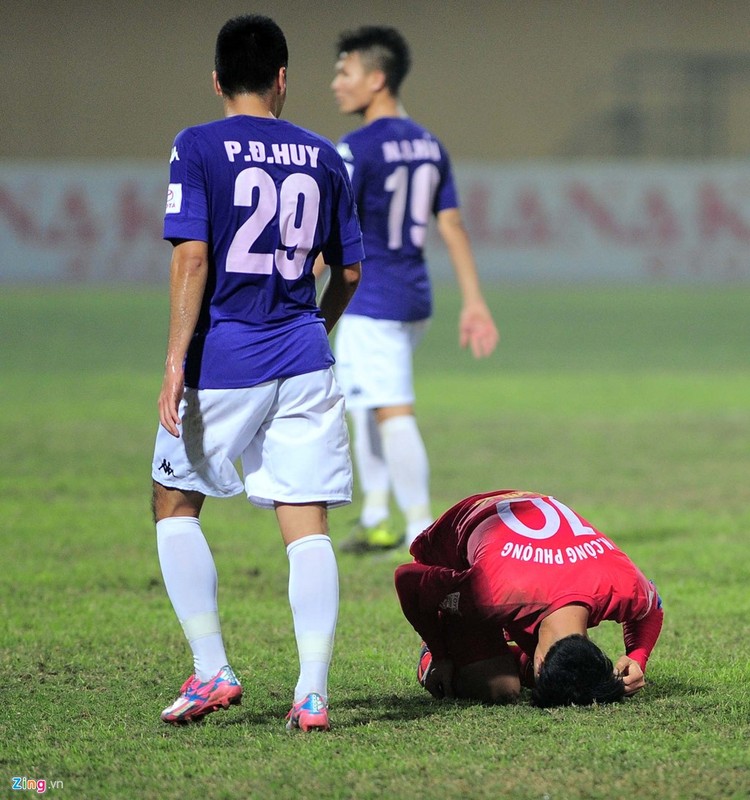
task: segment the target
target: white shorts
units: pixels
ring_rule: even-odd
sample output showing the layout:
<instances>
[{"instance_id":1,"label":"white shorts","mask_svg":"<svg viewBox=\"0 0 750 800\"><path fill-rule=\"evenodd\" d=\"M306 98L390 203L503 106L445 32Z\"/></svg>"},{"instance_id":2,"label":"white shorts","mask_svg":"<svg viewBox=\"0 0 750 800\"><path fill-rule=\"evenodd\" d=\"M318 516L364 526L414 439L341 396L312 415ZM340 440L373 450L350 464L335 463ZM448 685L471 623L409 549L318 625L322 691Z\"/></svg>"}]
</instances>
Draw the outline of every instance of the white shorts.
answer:
<instances>
[{"instance_id":1,"label":"white shorts","mask_svg":"<svg viewBox=\"0 0 750 800\"><path fill-rule=\"evenodd\" d=\"M235 460L240 459L244 476L244 489L250 502L264 508L272 508L275 502L300 504L322 502L331 507L352 502L352 472L343 398L331 368L243 389L186 389L180 405L181 437L175 438L160 425L156 438L152 471L153 479L164 486L221 498L243 492L243 483L235 467Z\"/></svg>"},{"instance_id":2,"label":"white shorts","mask_svg":"<svg viewBox=\"0 0 750 800\"><path fill-rule=\"evenodd\" d=\"M364 316L344 314L338 322L334 351L336 359L336 376L344 393L348 409L377 408L414 403L413 372L413 352L426 330L429 320L406 322L376 319Z\"/></svg>"}]
</instances>

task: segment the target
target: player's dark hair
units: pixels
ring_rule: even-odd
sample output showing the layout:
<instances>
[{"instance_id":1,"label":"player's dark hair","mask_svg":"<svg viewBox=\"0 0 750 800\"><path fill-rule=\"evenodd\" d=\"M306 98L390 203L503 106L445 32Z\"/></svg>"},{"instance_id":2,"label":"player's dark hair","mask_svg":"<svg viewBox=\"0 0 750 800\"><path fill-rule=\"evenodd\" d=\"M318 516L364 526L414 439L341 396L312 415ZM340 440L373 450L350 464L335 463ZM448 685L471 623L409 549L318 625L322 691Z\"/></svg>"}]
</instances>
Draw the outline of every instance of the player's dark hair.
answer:
<instances>
[{"instance_id":1,"label":"player's dark hair","mask_svg":"<svg viewBox=\"0 0 750 800\"><path fill-rule=\"evenodd\" d=\"M271 88L280 68L288 66L288 50L285 37L280 27L270 18L259 15L243 15L228 20L218 34L215 51L215 67L218 81L224 95L231 99L238 94L248 93L263 94Z\"/></svg>"},{"instance_id":2,"label":"player's dark hair","mask_svg":"<svg viewBox=\"0 0 750 800\"><path fill-rule=\"evenodd\" d=\"M532 693L532 704L543 708L557 706L613 703L622 699L625 690L622 678L615 676L612 662L597 645L581 634L573 634L557 641L546 654Z\"/></svg>"},{"instance_id":3,"label":"player's dark hair","mask_svg":"<svg viewBox=\"0 0 750 800\"><path fill-rule=\"evenodd\" d=\"M384 26L365 26L355 30L342 33L337 42L337 54L357 51L368 69L378 69L383 71L387 87L393 95L397 95L401 84L408 72L411 65L409 46L403 36L395 28Z\"/></svg>"}]
</instances>

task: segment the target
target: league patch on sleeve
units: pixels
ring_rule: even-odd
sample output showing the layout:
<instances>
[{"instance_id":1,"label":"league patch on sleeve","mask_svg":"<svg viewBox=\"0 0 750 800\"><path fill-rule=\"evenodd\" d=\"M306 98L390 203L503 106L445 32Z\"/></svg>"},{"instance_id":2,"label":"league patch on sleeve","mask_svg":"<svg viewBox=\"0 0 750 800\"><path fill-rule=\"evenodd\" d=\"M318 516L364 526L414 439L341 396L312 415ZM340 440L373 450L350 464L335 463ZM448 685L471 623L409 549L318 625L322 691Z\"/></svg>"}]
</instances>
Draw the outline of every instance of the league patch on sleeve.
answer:
<instances>
[{"instance_id":1,"label":"league patch on sleeve","mask_svg":"<svg viewBox=\"0 0 750 800\"><path fill-rule=\"evenodd\" d=\"M182 184L176 183L170 183L168 187L166 206L165 214L175 214L181 212L182 196Z\"/></svg>"}]
</instances>

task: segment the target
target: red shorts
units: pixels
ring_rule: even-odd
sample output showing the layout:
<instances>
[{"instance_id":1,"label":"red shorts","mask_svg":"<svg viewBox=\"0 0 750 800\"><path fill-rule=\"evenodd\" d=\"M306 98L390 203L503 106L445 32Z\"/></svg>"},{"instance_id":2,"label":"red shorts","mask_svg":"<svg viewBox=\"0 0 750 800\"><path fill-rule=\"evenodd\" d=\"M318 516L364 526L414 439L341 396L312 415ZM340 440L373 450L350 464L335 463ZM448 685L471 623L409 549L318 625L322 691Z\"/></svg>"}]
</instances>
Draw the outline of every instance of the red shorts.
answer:
<instances>
[{"instance_id":1,"label":"red shorts","mask_svg":"<svg viewBox=\"0 0 750 800\"><path fill-rule=\"evenodd\" d=\"M443 620L443 629L449 655L457 668L479 661L488 659L508 653L509 649L501 626L489 623L467 625L461 618L445 616Z\"/></svg>"}]
</instances>

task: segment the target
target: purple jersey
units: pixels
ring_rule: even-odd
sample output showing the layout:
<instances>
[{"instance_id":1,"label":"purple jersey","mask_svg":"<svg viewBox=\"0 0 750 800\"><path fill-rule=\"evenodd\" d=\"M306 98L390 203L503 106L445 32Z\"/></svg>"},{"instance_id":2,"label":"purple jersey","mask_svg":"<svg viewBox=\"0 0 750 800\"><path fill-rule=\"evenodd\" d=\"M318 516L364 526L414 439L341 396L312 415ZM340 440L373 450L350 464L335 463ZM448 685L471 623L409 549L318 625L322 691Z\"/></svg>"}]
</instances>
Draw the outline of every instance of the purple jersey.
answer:
<instances>
[{"instance_id":1,"label":"purple jersey","mask_svg":"<svg viewBox=\"0 0 750 800\"><path fill-rule=\"evenodd\" d=\"M164 239L205 241L209 246L209 275L198 324L188 351L185 368L186 385L196 388L239 388L327 368L334 363L322 318L317 306L313 262L321 251L328 264L340 266L360 262L364 254L351 185L343 162L330 142L289 122L272 118L238 115L183 130L176 138L171 156L170 181L164 226Z\"/></svg>"},{"instance_id":2,"label":"purple jersey","mask_svg":"<svg viewBox=\"0 0 750 800\"><path fill-rule=\"evenodd\" d=\"M423 251L428 225L432 216L443 210L458 207L458 199L447 153L437 139L427 130L409 118L380 118L342 138L338 148L349 168L363 232L366 260L358 290L345 312L383 319L411 321L429 318L432 307L431 288Z\"/></svg>"}]
</instances>

